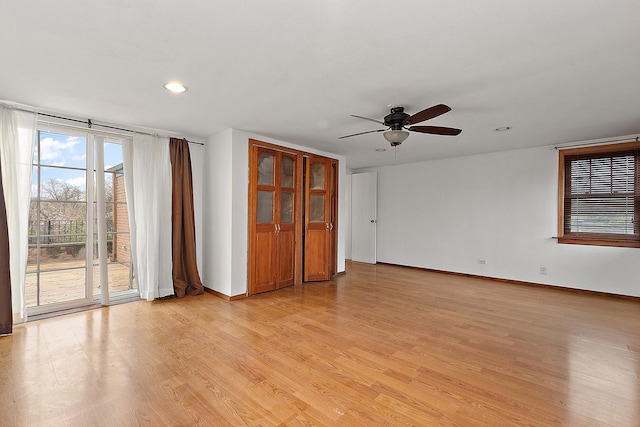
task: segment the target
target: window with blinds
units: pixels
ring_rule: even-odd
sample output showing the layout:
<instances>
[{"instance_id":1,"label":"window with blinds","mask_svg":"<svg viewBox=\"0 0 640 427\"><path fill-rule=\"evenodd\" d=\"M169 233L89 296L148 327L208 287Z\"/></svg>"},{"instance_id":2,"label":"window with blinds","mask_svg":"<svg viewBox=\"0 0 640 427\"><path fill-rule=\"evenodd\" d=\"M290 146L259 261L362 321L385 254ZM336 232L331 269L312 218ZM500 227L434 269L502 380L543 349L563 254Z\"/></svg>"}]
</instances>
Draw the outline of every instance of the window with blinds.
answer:
<instances>
[{"instance_id":1,"label":"window with blinds","mask_svg":"<svg viewBox=\"0 0 640 427\"><path fill-rule=\"evenodd\" d=\"M560 215L559 228L560 232L559 241L563 243L640 247L640 145L636 143L626 143L613 145L592 147L560 151Z\"/></svg>"}]
</instances>

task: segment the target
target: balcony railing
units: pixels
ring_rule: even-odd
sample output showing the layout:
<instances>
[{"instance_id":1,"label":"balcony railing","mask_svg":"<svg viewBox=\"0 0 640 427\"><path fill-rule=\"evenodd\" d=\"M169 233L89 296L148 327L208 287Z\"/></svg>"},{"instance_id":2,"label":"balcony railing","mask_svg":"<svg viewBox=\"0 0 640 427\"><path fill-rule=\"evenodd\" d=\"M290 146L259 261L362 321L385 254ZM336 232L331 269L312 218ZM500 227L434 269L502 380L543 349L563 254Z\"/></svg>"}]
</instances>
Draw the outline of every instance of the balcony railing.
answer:
<instances>
[{"instance_id":1,"label":"balcony railing","mask_svg":"<svg viewBox=\"0 0 640 427\"><path fill-rule=\"evenodd\" d=\"M29 245L35 245L39 243L42 245L61 243L75 243L86 242L86 222L83 220L36 220L34 221L29 221ZM113 227L113 220L107 219L107 232L110 233L114 232ZM108 240L111 240L112 235L108 235Z\"/></svg>"}]
</instances>

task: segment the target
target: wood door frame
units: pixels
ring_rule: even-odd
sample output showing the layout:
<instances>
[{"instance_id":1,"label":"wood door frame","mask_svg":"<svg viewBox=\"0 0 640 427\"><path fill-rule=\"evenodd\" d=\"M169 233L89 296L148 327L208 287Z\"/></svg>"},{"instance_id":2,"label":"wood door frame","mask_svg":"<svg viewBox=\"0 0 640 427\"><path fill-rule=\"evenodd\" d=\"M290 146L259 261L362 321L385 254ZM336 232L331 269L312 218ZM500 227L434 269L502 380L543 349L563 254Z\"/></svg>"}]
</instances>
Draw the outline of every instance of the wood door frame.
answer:
<instances>
[{"instance_id":1,"label":"wood door frame","mask_svg":"<svg viewBox=\"0 0 640 427\"><path fill-rule=\"evenodd\" d=\"M302 206L304 202L302 198L304 181L303 177L304 157L325 157L336 163L335 190L335 199L336 223L332 231L335 235L335 248L331 249L335 254L336 259L335 264L337 268L337 224L339 169L339 160L333 158L274 144L250 138L248 142L248 215L247 219L248 225L247 248L247 296L255 293L253 289L255 273L254 250L254 223L256 204L253 189L256 184L256 178L254 172L254 147L260 147L295 155L296 159L295 175L296 185L294 198L295 214L295 265L294 286L303 284L303 266L302 262L304 222L302 215Z\"/></svg>"},{"instance_id":2,"label":"wood door frame","mask_svg":"<svg viewBox=\"0 0 640 427\"><path fill-rule=\"evenodd\" d=\"M337 232L338 226L338 203L339 199L338 195L339 171L339 160L332 159L331 163L332 173L333 173L331 185L333 185L333 193L331 196L333 199L332 212L331 212L333 228L330 231L331 236L330 237L330 276L332 277L337 274L337 265L338 261L337 252L338 241L337 240L338 236Z\"/></svg>"}]
</instances>

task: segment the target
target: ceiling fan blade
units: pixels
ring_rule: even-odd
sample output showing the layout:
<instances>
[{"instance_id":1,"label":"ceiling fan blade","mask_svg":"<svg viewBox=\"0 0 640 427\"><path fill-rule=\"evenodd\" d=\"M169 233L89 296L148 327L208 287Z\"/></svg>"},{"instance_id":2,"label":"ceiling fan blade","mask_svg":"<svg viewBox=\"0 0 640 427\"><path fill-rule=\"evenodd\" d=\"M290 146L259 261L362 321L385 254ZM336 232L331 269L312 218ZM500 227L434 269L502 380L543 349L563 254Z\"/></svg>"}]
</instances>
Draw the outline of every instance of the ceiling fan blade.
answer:
<instances>
[{"instance_id":1,"label":"ceiling fan blade","mask_svg":"<svg viewBox=\"0 0 640 427\"><path fill-rule=\"evenodd\" d=\"M456 136L458 135L463 131L460 129L446 127L432 126L412 126L407 130L418 132L432 134L443 135Z\"/></svg>"},{"instance_id":2,"label":"ceiling fan blade","mask_svg":"<svg viewBox=\"0 0 640 427\"><path fill-rule=\"evenodd\" d=\"M355 115L352 114L351 116L357 118L358 118L375 122L379 124L385 125L384 124L384 122L380 120L375 119L363 116Z\"/></svg>"},{"instance_id":3,"label":"ceiling fan blade","mask_svg":"<svg viewBox=\"0 0 640 427\"><path fill-rule=\"evenodd\" d=\"M431 119L441 115L451 110L451 108L443 104L440 104L435 106L428 108L413 115L406 119L404 123L407 125L419 123L423 121Z\"/></svg>"},{"instance_id":4,"label":"ceiling fan blade","mask_svg":"<svg viewBox=\"0 0 640 427\"><path fill-rule=\"evenodd\" d=\"M386 129L382 129L378 130L374 130L363 132L357 133L339 137L338 139L341 139L356 136L364 134L372 133L377 132L382 132L388 130Z\"/></svg>"}]
</instances>

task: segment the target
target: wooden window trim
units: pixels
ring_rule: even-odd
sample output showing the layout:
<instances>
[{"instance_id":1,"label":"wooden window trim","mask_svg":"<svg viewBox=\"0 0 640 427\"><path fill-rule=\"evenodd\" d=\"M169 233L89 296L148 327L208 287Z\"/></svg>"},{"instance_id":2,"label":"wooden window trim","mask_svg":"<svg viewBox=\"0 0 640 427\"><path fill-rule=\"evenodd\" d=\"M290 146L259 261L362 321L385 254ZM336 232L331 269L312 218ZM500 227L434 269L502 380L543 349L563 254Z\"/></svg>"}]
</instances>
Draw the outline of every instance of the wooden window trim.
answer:
<instances>
[{"instance_id":1,"label":"wooden window trim","mask_svg":"<svg viewBox=\"0 0 640 427\"><path fill-rule=\"evenodd\" d=\"M559 150L558 177L558 243L567 244L594 245L600 246L631 247L636 248L640 247L640 235L623 235L588 233L577 233L565 234L564 226L565 220L565 180L566 176L565 169L565 156L584 155L614 153L636 149L640 149L640 142L636 141L632 141L615 144L611 144ZM639 221L640 208L636 201L635 214L635 221ZM640 185L639 175L636 171L636 186ZM640 167L636 163L636 168Z\"/></svg>"}]
</instances>

